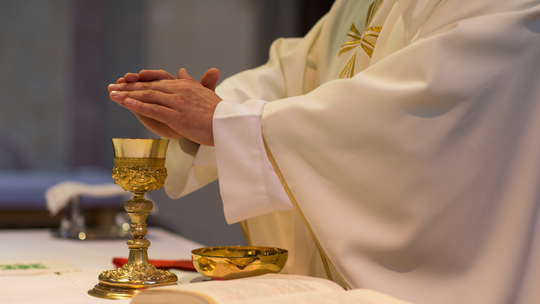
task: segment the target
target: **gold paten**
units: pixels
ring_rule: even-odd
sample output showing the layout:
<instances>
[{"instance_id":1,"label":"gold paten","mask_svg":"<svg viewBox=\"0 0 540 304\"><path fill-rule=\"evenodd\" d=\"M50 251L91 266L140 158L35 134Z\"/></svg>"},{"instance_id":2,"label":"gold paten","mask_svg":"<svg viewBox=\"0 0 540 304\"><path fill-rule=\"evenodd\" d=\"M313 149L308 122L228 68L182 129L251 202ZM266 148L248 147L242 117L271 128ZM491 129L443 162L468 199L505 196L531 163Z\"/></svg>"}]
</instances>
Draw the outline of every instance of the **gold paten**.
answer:
<instances>
[{"instance_id":1,"label":"gold paten","mask_svg":"<svg viewBox=\"0 0 540 304\"><path fill-rule=\"evenodd\" d=\"M272 273L279 273L285 265L288 257L288 251L284 249L268 247L242 246L227 246L223 247L209 247L192 250L192 259L195 267L198 272L203 275L211 278L228 279L234 279L255 276Z\"/></svg>"},{"instance_id":2,"label":"gold paten","mask_svg":"<svg viewBox=\"0 0 540 304\"><path fill-rule=\"evenodd\" d=\"M87 293L93 296L109 299L126 299L131 298L144 288L175 284L178 280L175 274L165 270L161 270L149 263L147 252L150 242L143 237L147 234L146 219L153 207L152 201L145 200L144 195L147 191L158 189L162 187L167 176L167 172L164 165L168 142L166 139L112 139L115 165L112 174L116 184L117 183L126 191L133 192L134 198L125 202L125 208L130 216L132 222L130 231L133 238L126 242L130 251L127 263L118 269L103 271L98 277L99 283Z\"/></svg>"}]
</instances>

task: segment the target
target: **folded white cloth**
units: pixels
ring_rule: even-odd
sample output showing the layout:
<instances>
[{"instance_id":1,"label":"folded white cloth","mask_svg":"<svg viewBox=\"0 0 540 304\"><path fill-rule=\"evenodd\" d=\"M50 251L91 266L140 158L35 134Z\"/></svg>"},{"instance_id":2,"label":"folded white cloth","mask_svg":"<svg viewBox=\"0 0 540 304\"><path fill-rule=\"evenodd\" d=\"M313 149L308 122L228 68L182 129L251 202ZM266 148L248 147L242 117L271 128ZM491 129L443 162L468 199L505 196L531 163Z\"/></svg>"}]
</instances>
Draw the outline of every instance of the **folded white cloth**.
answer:
<instances>
[{"instance_id":1,"label":"folded white cloth","mask_svg":"<svg viewBox=\"0 0 540 304\"><path fill-rule=\"evenodd\" d=\"M47 207L51 215L55 215L67 205L71 199L79 196L98 197L103 197L124 196L128 199L134 196L129 192L125 191L118 185L113 183L103 184L89 184L73 181L64 181L53 186L47 189L45 193L45 196Z\"/></svg>"},{"instance_id":2,"label":"folded white cloth","mask_svg":"<svg viewBox=\"0 0 540 304\"><path fill-rule=\"evenodd\" d=\"M68 261L61 259L56 260L25 261L5 262L0 262L0 276L10 276L33 275L48 274L57 273L57 274L69 272L77 272L82 270L72 266Z\"/></svg>"}]
</instances>

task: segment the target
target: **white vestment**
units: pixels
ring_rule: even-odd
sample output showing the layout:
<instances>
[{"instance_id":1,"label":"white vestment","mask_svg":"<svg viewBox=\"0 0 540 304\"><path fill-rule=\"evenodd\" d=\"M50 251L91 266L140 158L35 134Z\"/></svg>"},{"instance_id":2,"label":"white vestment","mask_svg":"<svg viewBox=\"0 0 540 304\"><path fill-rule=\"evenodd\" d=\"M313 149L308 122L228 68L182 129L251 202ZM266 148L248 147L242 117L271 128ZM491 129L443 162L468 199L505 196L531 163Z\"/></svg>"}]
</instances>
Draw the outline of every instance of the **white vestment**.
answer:
<instances>
[{"instance_id":1,"label":"white vestment","mask_svg":"<svg viewBox=\"0 0 540 304\"><path fill-rule=\"evenodd\" d=\"M302 274L339 276L352 288L370 288L419 304L482 303L540 303L540 146L540 4L531 0L379 0L373 1L337 0L330 12L302 39L280 39L273 44L269 62L260 68L243 72L224 81L216 91L224 101L219 104L214 117L215 148L200 147L184 139L172 143L167 157L168 179L165 187L172 198L194 191L219 176L226 217L230 223L246 219L250 241L255 245L270 245L291 249L293 256L287 272Z\"/></svg>"}]
</instances>

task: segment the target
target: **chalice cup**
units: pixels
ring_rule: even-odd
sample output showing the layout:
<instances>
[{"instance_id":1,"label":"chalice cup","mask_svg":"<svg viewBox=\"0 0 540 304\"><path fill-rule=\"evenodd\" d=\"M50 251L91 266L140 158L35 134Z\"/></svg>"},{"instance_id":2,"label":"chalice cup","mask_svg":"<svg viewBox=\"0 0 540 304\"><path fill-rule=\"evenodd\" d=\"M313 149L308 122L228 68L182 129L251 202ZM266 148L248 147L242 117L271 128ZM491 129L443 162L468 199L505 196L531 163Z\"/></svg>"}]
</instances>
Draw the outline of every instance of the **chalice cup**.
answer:
<instances>
[{"instance_id":1,"label":"chalice cup","mask_svg":"<svg viewBox=\"0 0 540 304\"><path fill-rule=\"evenodd\" d=\"M147 252L150 242L143 237L147 234L146 219L153 207L152 202L145 199L144 195L147 191L161 188L167 176L165 165L165 159L168 143L168 139L132 139L112 138L114 154L114 167L112 175L116 183L126 191L133 192L134 198L125 202L125 209L128 213L132 222L130 231L133 238L128 241L129 254L127 263L116 270L105 270L98 276L99 283L87 293L93 296L109 299L125 299L132 298L143 288L175 284L178 280L175 274L165 270L161 270L149 263Z\"/></svg>"}]
</instances>

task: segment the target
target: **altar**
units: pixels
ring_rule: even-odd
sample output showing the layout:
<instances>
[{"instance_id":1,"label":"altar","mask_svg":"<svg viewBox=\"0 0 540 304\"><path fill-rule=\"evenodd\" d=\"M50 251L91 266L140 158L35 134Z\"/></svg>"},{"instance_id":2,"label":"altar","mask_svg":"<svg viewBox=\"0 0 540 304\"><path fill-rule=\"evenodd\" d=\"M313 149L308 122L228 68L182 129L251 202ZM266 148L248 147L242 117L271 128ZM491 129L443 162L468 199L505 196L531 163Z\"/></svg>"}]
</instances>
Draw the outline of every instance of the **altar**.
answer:
<instances>
[{"instance_id":1,"label":"altar","mask_svg":"<svg viewBox=\"0 0 540 304\"><path fill-rule=\"evenodd\" d=\"M63 259L81 271L58 274L45 274L28 276L0 276L0 303L5 304L11 303L42 304L117 303L117 304L128 303L132 300L110 300L93 297L88 294L88 290L92 289L98 281L98 276L103 270L116 268L112 262L113 257L127 257L129 252L125 239L111 240L69 240L53 237L49 230L41 229L37 230L0 230L0 242L2 249L0 255L0 264ZM149 227L146 237L151 243L149 250L150 259L178 260L191 258L191 250L202 247L202 245L161 229ZM200 280L202 276L195 272L180 271L172 270L178 277L178 284L188 283L195 280Z\"/></svg>"}]
</instances>

